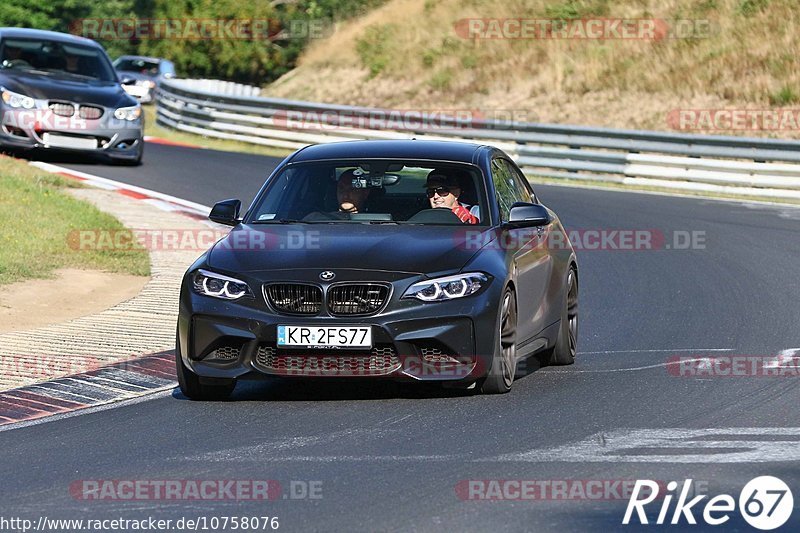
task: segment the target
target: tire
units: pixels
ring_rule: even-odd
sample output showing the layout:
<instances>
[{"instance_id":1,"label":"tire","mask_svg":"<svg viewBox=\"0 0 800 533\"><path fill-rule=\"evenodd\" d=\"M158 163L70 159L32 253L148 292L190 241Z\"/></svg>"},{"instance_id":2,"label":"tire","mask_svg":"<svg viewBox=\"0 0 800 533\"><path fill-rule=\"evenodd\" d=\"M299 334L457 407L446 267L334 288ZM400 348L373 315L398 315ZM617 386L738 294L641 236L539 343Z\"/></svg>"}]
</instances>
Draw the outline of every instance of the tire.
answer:
<instances>
[{"instance_id":1,"label":"tire","mask_svg":"<svg viewBox=\"0 0 800 533\"><path fill-rule=\"evenodd\" d=\"M236 379L220 380L220 384L216 385L201 384L199 376L186 367L183 363L179 347L176 342L176 370L178 379L179 387L183 395L192 400L222 400L228 398L235 388L236 383Z\"/></svg>"},{"instance_id":2,"label":"tire","mask_svg":"<svg viewBox=\"0 0 800 533\"><path fill-rule=\"evenodd\" d=\"M578 285L577 274L574 268L570 267L568 275L567 282L558 335L555 346L551 350L548 363L551 365L569 365L574 363L577 349L578 321Z\"/></svg>"},{"instance_id":3,"label":"tire","mask_svg":"<svg viewBox=\"0 0 800 533\"><path fill-rule=\"evenodd\" d=\"M517 314L515 293L510 289L506 289L501 302L498 324L498 335L491 367L487 376L481 385L481 392L485 394L501 394L509 392L513 383L516 366L516 349L515 342L517 322Z\"/></svg>"}]
</instances>

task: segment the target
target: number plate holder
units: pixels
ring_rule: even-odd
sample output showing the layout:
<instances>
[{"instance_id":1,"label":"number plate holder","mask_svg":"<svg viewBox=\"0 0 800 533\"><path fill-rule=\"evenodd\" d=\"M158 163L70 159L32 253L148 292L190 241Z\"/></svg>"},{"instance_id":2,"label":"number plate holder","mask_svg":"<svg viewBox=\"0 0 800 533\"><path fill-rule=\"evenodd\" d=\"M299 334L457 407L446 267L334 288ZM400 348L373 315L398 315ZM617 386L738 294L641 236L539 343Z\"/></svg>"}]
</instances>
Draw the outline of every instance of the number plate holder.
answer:
<instances>
[{"instance_id":1,"label":"number plate holder","mask_svg":"<svg viewBox=\"0 0 800 533\"><path fill-rule=\"evenodd\" d=\"M323 326L319 325L277 325L277 348L336 348L361 349L368 350L373 347L372 334L372 326L362 325Z\"/></svg>"}]
</instances>

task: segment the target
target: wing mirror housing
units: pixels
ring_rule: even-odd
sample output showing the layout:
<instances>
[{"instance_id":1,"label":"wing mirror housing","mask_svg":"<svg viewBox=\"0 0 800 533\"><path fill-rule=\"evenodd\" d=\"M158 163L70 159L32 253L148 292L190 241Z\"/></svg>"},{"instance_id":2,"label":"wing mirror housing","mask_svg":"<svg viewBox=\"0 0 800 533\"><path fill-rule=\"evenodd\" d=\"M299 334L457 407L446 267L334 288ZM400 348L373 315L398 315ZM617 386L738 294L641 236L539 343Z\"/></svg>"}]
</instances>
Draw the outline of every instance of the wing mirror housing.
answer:
<instances>
[{"instance_id":1,"label":"wing mirror housing","mask_svg":"<svg viewBox=\"0 0 800 533\"><path fill-rule=\"evenodd\" d=\"M510 210L507 225L511 227L530 227L545 226L553 221L553 217L548 209L544 205L518 202L513 205Z\"/></svg>"},{"instance_id":2,"label":"wing mirror housing","mask_svg":"<svg viewBox=\"0 0 800 533\"><path fill-rule=\"evenodd\" d=\"M235 226L241 222L239 215L241 207L241 201L237 199L229 199L216 203L213 207L208 217L212 221L221 224L231 226Z\"/></svg>"}]
</instances>

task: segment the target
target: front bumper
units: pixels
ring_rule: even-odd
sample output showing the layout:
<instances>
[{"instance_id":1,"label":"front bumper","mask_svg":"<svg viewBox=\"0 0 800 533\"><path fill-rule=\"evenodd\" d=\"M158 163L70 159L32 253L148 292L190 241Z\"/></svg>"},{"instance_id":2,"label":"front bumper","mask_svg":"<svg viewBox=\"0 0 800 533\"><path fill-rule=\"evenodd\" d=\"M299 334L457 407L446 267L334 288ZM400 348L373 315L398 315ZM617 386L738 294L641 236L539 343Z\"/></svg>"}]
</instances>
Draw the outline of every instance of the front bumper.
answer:
<instances>
[{"instance_id":1,"label":"front bumper","mask_svg":"<svg viewBox=\"0 0 800 533\"><path fill-rule=\"evenodd\" d=\"M446 302L425 303L414 300L399 300L406 287L421 277L394 282L393 292L385 309L376 315L364 317L335 317L323 314L312 317L288 316L275 313L263 302L237 303L199 295L190 289L185 278L181 296L177 348L184 365L199 376L211 378L259 378L269 376L308 378L379 378L403 381L441 381L471 383L487 375L493 358L500 283L491 283L477 294ZM374 346L371 350L277 348L277 325L335 326L340 325L371 325Z\"/></svg>"},{"instance_id":2,"label":"front bumper","mask_svg":"<svg viewBox=\"0 0 800 533\"><path fill-rule=\"evenodd\" d=\"M150 87L144 85L140 85L127 85L123 86L124 90L130 95L136 98L142 103L149 103L153 102L154 89Z\"/></svg>"},{"instance_id":3,"label":"front bumper","mask_svg":"<svg viewBox=\"0 0 800 533\"><path fill-rule=\"evenodd\" d=\"M38 149L50 151L68 152L104 156L122 160L127 159L134 160L138 158L144 141L144 126L142 117L135 121L120 120L113 117L114 109L105 108L102 118L95 120L86 120L55 116L45 110L39 109L27 110L5 109L0 104L0 114L3 118L0 128L0 147L24 151Z\"/></svg>"}]
</instances>

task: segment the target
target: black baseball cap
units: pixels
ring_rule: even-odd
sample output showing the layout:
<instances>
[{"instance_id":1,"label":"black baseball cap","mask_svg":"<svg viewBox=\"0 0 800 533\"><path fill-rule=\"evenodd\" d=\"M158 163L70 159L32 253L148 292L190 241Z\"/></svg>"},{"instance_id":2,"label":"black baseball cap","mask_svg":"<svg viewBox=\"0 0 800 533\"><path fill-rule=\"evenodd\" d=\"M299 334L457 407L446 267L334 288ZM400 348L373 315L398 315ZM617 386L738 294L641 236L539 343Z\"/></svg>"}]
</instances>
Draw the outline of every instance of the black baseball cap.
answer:
<instances>
[{"instance_id":1,"label":"black baseball cap","mask_svg":"<svg viewBox=\"0 0 800 533\"><path fill-rule=\"evenodd\" d=\"M434 188L442 186L452 188L461 188L458 178L450 172L435 169L428 174L424 188Z\"/></svg>"}]
</instances>

